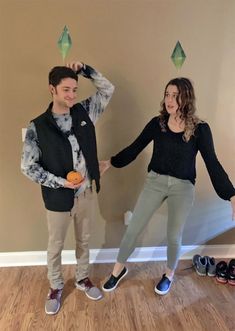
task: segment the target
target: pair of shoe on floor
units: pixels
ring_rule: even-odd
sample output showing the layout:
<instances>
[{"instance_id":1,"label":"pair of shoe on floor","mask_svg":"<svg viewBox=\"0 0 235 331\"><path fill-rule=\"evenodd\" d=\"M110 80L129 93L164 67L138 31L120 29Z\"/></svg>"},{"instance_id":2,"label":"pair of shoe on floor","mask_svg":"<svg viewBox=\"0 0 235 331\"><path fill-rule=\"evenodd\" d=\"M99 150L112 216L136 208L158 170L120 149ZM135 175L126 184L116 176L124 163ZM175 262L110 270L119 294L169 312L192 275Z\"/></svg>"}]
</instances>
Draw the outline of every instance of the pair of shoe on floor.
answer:
<instances>
[{"instance_id":1,"label":"pair of shoe on floor","mask_svg":"<svg viewBox=\"0 0 235 331\"><path fill-rule=\"evenodd\" d=\"M228 282L230 285L235 286L235 259L231 259L229 263L224 262L226 261L221 261L217 263L216 268L216 280L220 283L225 284Z\"/></svg>"},{"instance_id":2,"label":"pair of shoe on floor","mask_svg":"<svg viewBox=\"0 0 235 331\"><path fill-rule=\"evenodd\" d=\"M214 258L213 257L205 256L201 256L198 254L197 254L193 256L193 258L192 262L195 270L197 274L201 276L205 276L207 275L211 277L214 277L216 274L216 263Z\"/></svg>"},{"instance_id":3,"label":"pair of shoe on floor","mask_svg":"<svg viewBox=\"0 0 235 331\"><path fill-rule=\"evenodd\" d=\"M225 284L228 282L230 285L235 286L235 259L231 259L229 263L225 262L226 261L221 261L216 264L215 260L213 257L205 256L201 256L197 254L198 255L194 255L193 260L193 265L197 274L201 276L205 276L207 275L212 277L216 276L216 280L220 283Z\"/></svg>"},{"instance_id":4,"label":"pair of shoe on floor","mask_svg":"<svg viewBox=\"0 0 235 331\"><path fill-rule=\"evenodd\" d=\"M123 269L117 277L116 277L112 274L102 287L103 291L108 292L115 290L121 280L127 275L128 271L128 270L125 266ZM167 294L170 289L172 282L172 281L167 278L166 274L164 274L159 282L155 287L154 290L157 294L162 295L163 295Z\"/></svg>"},{"instance_id":5,"label":"pair of shoe on floor","mask_svg":"<svg viewBox=\"0 0 235 331\"><path fill-rule=\"evenodd\" d=\"M61 304L61 299L63 288L59 289L54 289L50 288L49 291L46 301L45 306L45 312L50 315L54 315L55 314L59 311ZM80 290L85 292L86 296L91 299L94 300L98 300L102 298L103 297L102 293L97 287L93 285L89 278L88 277L78 282L75 282L75 287Z\"/></svg>"}]
</instances>

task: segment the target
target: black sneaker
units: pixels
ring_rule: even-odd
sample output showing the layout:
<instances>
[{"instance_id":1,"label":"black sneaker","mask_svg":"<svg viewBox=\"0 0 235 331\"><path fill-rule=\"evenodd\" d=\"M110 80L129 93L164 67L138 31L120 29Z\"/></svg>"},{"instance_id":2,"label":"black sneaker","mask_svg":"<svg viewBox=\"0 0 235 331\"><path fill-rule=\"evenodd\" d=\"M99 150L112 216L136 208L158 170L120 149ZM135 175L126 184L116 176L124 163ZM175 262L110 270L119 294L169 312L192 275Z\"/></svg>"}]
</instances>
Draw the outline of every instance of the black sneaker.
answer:
<instances>
[{"instance_id":1,"label":"black sneaker","mask_svg":"<svg viewBox=\"0 0 235 331\"><path fill-rule=\"evenodd\" d=\"M166 276L166 274L163 274L162 278L159 282L155 287L154 291L158 294L160 295L164 295L167 294L170 289L172 283L173 282L169 280Z\"/></svg>"},{"instance_id":2,"label":"black sneaker","mask_svg":"<svg viewBox=\"0 0 235 331\"><path fill-rule=\"evenodd\" d=\"M128 270L125 266L119 275L120 276L115 277L115 276L111 274L110 278L107 281L102 287L103 291L109 292L110 291L114 290L117 286L118 284L121 280L123 278L127 275L128 271Z\"/></svg>"},{"instance_id":3,"label":"black sneaker","mask_svg":"<svg viewBox=\"0 0 235 331\"><path fill-rule=\"evenodd\" d=\"M217 263L216 268L216 279L219 283L226 284L227 282L227 275L228 267L226 262L225 261L221 261Z\"/></svg>"},{"instance_id":4,"label":"black sneaker","mask_svg":"<svg viewBox=\"0 0 235 331\"><path fill-rule=\"evenodd\" d=\"M231 259L228 266L228 271L227 275L228 283L233 286L235 286L235 259Z\"/></svg>"}]
</instances>

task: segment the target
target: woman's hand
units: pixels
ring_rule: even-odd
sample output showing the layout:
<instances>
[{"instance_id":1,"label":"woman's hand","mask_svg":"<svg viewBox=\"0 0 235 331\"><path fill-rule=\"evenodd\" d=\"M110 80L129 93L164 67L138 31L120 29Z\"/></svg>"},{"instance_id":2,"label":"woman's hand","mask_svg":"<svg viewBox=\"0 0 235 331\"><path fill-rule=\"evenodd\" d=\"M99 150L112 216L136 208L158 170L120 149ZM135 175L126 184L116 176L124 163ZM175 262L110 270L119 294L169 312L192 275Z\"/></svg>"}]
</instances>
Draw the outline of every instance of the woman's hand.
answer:
<instances>
[{"instance_id":1,"label":"woman's hand","mask_svg":"<svg viewBox=\"0 0 235 331\"><path fill-rule=\"evenodd\" d=\"M102 160L104 161L99 161L99 169L101 177L111 166L111 164L110 160Z\"/></svg>"},{"instance_id":2,"label":"woman's hand","mask_svg":"<svg viewBox=\"0 0 235 331\"><path fill-rule=\"evenodd\" d=\"M232 211L232 219L235 220L235 196L233 196L232 198L231 196L230 203L231 201Z\"/></svg>"}]
</instances>

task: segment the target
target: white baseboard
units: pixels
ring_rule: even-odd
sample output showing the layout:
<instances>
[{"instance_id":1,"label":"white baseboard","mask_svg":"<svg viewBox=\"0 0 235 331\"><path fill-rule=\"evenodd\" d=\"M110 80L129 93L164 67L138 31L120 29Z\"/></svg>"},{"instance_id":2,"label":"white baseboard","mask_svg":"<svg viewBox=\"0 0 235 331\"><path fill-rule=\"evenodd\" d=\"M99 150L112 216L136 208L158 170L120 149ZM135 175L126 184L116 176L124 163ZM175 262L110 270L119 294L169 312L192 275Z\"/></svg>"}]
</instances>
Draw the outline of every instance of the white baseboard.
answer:
<instances>
[{"instance_id":1,"label":"white baseboard","mask_svg":"<svg viewBox=\"0 0 235 331\"><path fill-rule=\"evenodd\" d=\"M12 252L0 253L0 267L25 266L46 265L46 251L27 251L25 252ZM201 245L195 246L182 246L182 250L181 259L192 259L194 254L207 255L216 258L224 259L228 258L235 257L235 245ZM135 250L128 260L128 262L136 262L159 261L166 261L166 246L161 247L146 247L136 248ZM118 252L118 247L113 249L90 249L90 263L115 263ZM64 250L62 253L62 264L76 264L74 250Z\"/></svg>"}]
</instances>

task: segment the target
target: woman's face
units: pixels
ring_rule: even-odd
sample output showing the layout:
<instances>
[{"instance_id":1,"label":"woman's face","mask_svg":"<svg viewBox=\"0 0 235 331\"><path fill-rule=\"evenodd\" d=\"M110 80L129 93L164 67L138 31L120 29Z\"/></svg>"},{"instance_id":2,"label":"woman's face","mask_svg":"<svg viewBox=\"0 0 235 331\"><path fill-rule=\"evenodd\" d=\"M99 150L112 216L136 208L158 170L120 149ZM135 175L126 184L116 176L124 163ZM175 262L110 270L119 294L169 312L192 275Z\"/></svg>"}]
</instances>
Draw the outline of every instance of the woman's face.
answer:
<instances>
[{"instance_id":1,"label":"woman's face","mask_svg":"<svg viewBox=\"0 0 235 331\"><path fill-rule=\"evenodd\" d=\"M179 95L179 91L177 87L178 86L172 85L168 85L168 86L165 92L164 101L166 109L169 115L175 115L177 111L178 110L180 105L177 103L177 99ZM179 101L180 103L180 100Z\"/></svg>"}]
</instances>

